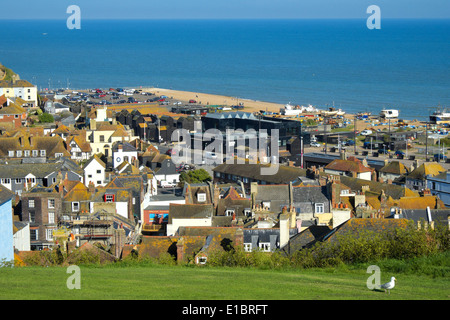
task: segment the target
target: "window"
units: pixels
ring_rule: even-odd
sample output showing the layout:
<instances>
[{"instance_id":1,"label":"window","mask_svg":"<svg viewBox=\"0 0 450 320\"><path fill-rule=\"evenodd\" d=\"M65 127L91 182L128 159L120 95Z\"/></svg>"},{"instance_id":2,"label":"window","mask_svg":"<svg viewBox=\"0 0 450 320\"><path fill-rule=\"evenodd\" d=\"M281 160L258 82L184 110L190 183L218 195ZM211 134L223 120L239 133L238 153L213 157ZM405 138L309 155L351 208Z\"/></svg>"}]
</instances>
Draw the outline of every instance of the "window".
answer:
<instances>
[{"instance_id":1,"label":"window","mask_svg":"<svg viewBox=\"0 0 450 320\"><path fill-rule=\"evenodd\" d=\"M24 150L24 155L25 157L29 157L30 155L30 150Z\"/></svg>"},{"instance_id":2,"label":"window","mask_svg":"<svg viewBox=\"0 0 450 320\"><path fill-rule=\"evenodd\" d=\"M92 175L90 174L89 173L88 178L92 178Z\"/></svg>"},{"instance_id":3,"label":"window","mask_svg":"<svg viewBox=\"0 0 450 320\"><path fill-rule=\"evenodd\" d=\"M105 202L114 202L114 195L110 194L105 194Z\"/></svg>"},{"instance_id":4,"label":"window","mask_svg":"<svg viewBox=\"0 0 450 320\"><path fill-rule=\"evenodd\" d=\"M207 257L201 256L202 257L198 257L197 260L198 264L206 264L207 260Z\"/></svg>"},{"instance_id":5,"label":"window","mask_svg":"<svg viewBox=\"0 0 450 320\"><path fill-rule=\"evenodd\" d=\"M97 172L96 170L97 174L101 174L101 170L97 170Z\"/></svg>"},{"instance_id":6,"label":"window","mask_svg":"<svg viewBox=\"0 0 450 320\"><path fill-rule=\"evenodd\" d=\"M250 243L245 243L244 246L244 251L247 252L251 252L252 250L252 244Z\"/></svg>"},{"instance_id":7,"label":"window","mask_svg":"<svg viewBox=\"0 0 450 320\"><path fill-rule=\"evenodd\" d=\"M33 157L37 157L38 155L38 150L32 150L32 155Z\"/></svg>"},{"instance_id":8,"label":"window","mask_svg":"<svg viewBox=\"0 0 450 320\"><path fill-rule=\"evenodd\" d=\"M232 216L235 212L236 211L232 209L228 209L227 211L226 209L225 215L228 216Z\"/></svg>"},{"instance_id":9,"label":"window","mask_svg":"<svg viewBox=\"0 0 450 320\"><path fill-rule=\"evenodd\" d=\"M48 208L55 208L55 199L48 199Z\"/></svg>"},{"instance_id":10,"label":"window","mask_svg":"<svg viewBox=\"0 0 450 320\"><path fill-rule=\"evenodd\" d=\"M30 217L30 222L33 223L35 222L35 212L31 212L29 213Z\"/></svg>"},{"instance_id":11,"label":"window","mask_svg":"<svg viewBox=\"0 0 450 320\"><path fill-rule=\"evenodd\" d=\"M15 180L16 185L17 184L21 184L22 183L22 179L20 178L16 179Z\"/></svg>"},{"instance_id":12,"label":"window","mask_svg":"<svg viewBox=\"0 0 450 320\"><path fill-rule=\"evenodd\" d=\"M46 232L46 240L53 240L53 229L47 229Z\"/></svg>"},{"instance_id":13,"label":"window","mask_svg":"<svg viewBox=\"0 0 450 320\"><path fill-rule=\"evenodd\" d=\"M10 184L11 182L12 181L8 178L4 178L3 180L2 178L2 183L6 184Z\"/></svg>"},{"instance_id":14,"label":"window","mask_svg":"<svg viewBox=\"0 0 450 320\"><path fill-rule=\"evenodd\" d=\"M324 204L322 203L316 203L315 206L315 213L324 213Z\"/></svg>"},{"instance_id":15,"label":"window","mask_svg":"<svg viewBox=\"0 0 450 320\"><path fill-rule=\"evenodd\" d=\"M72 202L72 212L78 212L80 209L80 203L78 202Z\"/></svg>"},{"instance_id":16,"label":"window","mask_svg":"<svg viewBox=\"0 0 450 320\"><path fill-rule=\"evenodd\" d=\"M199 202L205 202L206 200L206 193L199 193L197 196L198 203Z\"/></svg>"},{"instance_id":17,"label":"window","mask_svg":"<svg viewBox=\"0 0 450 320\"><path fill-rule=\"evenodd\" d=\"M30 232L30 239L31 241L35 241L38 240L38 230L36 229L31 229Z\"/></svg>"},{"instance_id":18,"label":"window","mask_svg":"<svg viewBox=\"0 0 450 320\"><path fill-rule=\"evenodd\" d=\"M17 150L16 153L17 157L21 157L22 155L22 150Z\"/></svg>"},{"instance_id":19,"label":"window","mask_svg":"<svg viewBox=\"0 0 450 320\"><path fill-rule=\"evenodd\" d=\"M8 151L8 156L10 157L14 157L14 153L15 155L14 151Z\"/></svg>"},{"instance_id":20,"label":"window","mask_svg":"<svg viewBox=\"0 0 450 320\"><path fill-rule=\"evenodd\" d=\"M19 117L19 115L15 114L14 117L16 119L20 118Z\"/></svg>"},{"instance_id":21,"label":"window","mask_svg":"<svg viewBox=\"0 0 450 320\"><path fill-rule=\"evenodd\" d=\"M63 153L55 153L55 158L58 158L63 156Z\"/></svg>"},{"instance_id":22,"label":"window","mask_svg":"<svg viewBox=\"0 0 450 320\"><path fill-rule=\"evenodd\" d=\"M270 252L270 243L259 243L259 247L261 251L262 250L264 252Z\"/></svg>"},{"instance_id":23,"label":"window","mask_svg":"<svg viewBox=\"0 0 450 320\"><path fill-rule=\"evenodd\" d=\"M105 139L104 135L100 135L99 137L99 141L102 142L106 141L105 140Z\"/></svg>"},{"instance_id":24,"label":"window","mask_svg":"<svg viewBox=\"0 0 450 320\"><path fill-rule=\"evenodd\" d=\"M48 215L48 223L50 224L54 224L55 222L55 213L53 212L49 212Z\"/></svg>"},{"instance_id":25,"label":"window","mask_svg":"<svg viewBox=\"0 0 450 320\"><path fill-rule=\"evenodd\" d=\"M35 203L34 199L29 199L28 202L28 207L30 208L34 208L35 207Z\"/></svg>"},{"instance_id":26,"label":"window","mask_svg":"<svg viewBox=\"0 0 450 320\"><path fill-rule=\"evenodd\" d=\"M42 157L46 156L46 150L40 150L40 156Z\"/></svg>"}]
</instances>

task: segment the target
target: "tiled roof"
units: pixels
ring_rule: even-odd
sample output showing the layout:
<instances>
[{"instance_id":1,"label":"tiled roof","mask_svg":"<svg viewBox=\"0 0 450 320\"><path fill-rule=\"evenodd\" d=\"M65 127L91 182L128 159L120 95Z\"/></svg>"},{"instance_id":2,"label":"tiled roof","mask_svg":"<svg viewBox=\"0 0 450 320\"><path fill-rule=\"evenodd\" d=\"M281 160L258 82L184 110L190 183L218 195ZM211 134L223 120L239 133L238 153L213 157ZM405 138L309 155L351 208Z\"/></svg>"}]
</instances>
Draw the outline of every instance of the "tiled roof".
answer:
<instances>
[{"instance_id":1,"label":"tiled roof","mask_svg":"<svg viewBox=\"0 0 450 320\"><path fill-rule=\"evenodd\" d=\"M392 161L379 170L380 172L387 173L402 175L408 173L408 172L406 168L401 162L397 161Z\"/></svg>"},{"instance_id":2,"label":"tiled roof","mask_svg":"<svg viewBox=\"0 0 450 320\"><path fill-rule=\"evenodd\" d=\"M411 172L407 177L407 179L412 179L419 180L426 179L424 178L428 175L434 176L437 175L442 172L446 172L447 170L442 167L439 163L433 162L429 162L431 163L424 163Z\"/></svg>"},{"instance_id":3,"label":"tiled roof","mask_svg":"<svg viewBox=\"0 0 450 320\"><path fill-rule=\"evenodd\" d=\"M174 204L170 204L169 209L169 224L172 224L172 219L177 218L181 219L198 218L208 218L213 216L213 209L214 209L212 204Z\"/></svg>"},{"instance_id":4,"label":"tiled roof","mask_svg":"<svg viewBox=\"0 0 450 320\"><path fill-rule=\"evenodd\" d=\"M3 80L1 81L0 82L0 87L5 88L24 87L36 87L33 85L29 82L25 80L9 81Z\"/></svg>"},{"instance_id":5,"label":"tiled roof","mask_svg":"<svg viewBox=\"0 0 450 320\"><path fill-rule=\"evenodd\" d=\"M291 181L297 180L299 176L306 176L306 169L303 169L295 167L291 167L283 165L279 165L278 170L275 174L270 175L266 175L262 174L261 169L270 167L269 165L263 164L228 164L224 163L224 164L219 165L212 170L215 172L217 172L250 178L251 179L265 181L269 183L280 184L284 183L288 183Z\"/></svg>"},{"instance_id":6,"label":"tiled roof","mask_svg":"<svg viewBox=\"0 0 450 320\"><path fill-rule=\"evenodd\" d=\"M360 160L356 158L345 160L340 159L336 159L334 160L326 166L325 165L325 169L333 170L337 171L352 172L360 173L367 172L372 172L373 170L374 169L364 166Z\"/></svg>"}]
</instances>

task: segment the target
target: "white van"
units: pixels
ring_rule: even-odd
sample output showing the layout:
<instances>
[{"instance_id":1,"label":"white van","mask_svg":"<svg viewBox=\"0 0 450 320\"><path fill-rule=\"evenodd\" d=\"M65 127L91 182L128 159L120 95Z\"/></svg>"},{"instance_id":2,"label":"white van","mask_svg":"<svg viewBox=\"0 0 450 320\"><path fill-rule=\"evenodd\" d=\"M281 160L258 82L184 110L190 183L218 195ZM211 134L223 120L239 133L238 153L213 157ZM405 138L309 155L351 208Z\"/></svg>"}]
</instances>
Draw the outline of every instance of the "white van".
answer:
<instances>
[{"instance_id":1,"label":"white van","mask_svg":"<svg viewBox=\"0 0 450 320\"><path fill-rule=\"evenodd\" d=\"M160 183L162 188L171 188L176 187L176 184L172 182L166 181L161 181L161 183Z\"/></svg>"},{"instance_id":2,"label":"white van","mask_svg":"<svg viewBox=\"0 0 450 320\"><path fill-rule=\"evenodd\" d=\"M205 152L205 155L206 159L216 160L217 158L217 154L213 152Z\"/></svg>"},{"instance_id":3,"label":"white van","mask_svg":"<svg viewBox=\"0 0 450 320\"><path fill-rule=\"evenodd\" d=\"M365 135L363 136L369 135L373 133L372 130L370 130L366 129L366 130L361 131L361 135Z\"/></svg>"}]
</instances>

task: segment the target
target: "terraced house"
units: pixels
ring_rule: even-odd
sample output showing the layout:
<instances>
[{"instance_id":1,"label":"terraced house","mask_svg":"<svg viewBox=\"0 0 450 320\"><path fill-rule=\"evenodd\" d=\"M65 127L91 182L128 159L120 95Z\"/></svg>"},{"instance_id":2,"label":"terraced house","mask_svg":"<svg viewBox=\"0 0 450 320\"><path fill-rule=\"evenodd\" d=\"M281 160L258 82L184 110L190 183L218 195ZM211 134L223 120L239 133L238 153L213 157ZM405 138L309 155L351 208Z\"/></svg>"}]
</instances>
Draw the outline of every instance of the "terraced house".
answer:
<instances>
[{"instance_id":1,"label":"terraced house","mask_svg":"<svg viewBox=\"0 0 450 320\"><path fill-rule=\"evenodd\" d=\"M27 121L27 110L20 105L20 103L16 103L9 99L4 96L0 97L0 128L7 130L15 129L20 127L26 125Z\"/></svg>"},{"instance_id":2,"label":"terraced house","mask_svg":"<svg viewBox=\"0 0 450 320\"><path fill-rule=\"evenodd\" d=\"M82 171L75 165L66 159L65 160L61 159L60 161L47 163L7 163L0 164L0 183L6 188L19 195L35 186L39 185L45 187L49 187L66 176L68 180L77 181L82 181Z\"/></svg>"},{"instance_id":3,"label":"terraced house","mask_svg":"<svg viewBox=\"0 0 450 320\"><path fill-rule=\"evenodd\" d=\"M37 91L37 86L33 85L29 82L25 80L6 81L0 81L0 96L4 95L8 98L20 98L26 101L30 107L38 106Z\"/></svg>"},{"instance_id":4,"label":"terraced house","mask_svg":"<svg viewBox=\"0 0 450 320\"><path fill-rule=\"evenodd\" d=\"M57 136L53 137L43 136L35 136L27 135L29 136L0 137L0 158L13 159L35 158L54 159L62 157L70 157L70 153L66 149L64 142L61 137Z\"/></svg>"}]
</instances>

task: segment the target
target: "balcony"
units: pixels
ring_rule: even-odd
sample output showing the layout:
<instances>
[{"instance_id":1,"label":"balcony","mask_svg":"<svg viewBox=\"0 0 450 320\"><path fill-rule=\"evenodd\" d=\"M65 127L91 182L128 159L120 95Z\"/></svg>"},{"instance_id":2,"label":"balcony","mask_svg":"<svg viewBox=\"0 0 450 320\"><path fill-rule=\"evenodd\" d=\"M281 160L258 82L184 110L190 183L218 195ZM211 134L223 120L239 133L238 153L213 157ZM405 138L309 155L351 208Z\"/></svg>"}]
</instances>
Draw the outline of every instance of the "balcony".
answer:
<instances>
[{"instance_id":1,"label":"balcony","mask_svg":"<svg viewBox=\"0 0 450 320\"><path fill-rule=\"evenodd\" d=\"M142 228L142 232L149 233L156 233L165 232L165 224L144 224Z\"/></svg>"}]
</instances>

